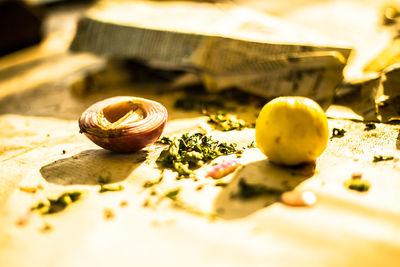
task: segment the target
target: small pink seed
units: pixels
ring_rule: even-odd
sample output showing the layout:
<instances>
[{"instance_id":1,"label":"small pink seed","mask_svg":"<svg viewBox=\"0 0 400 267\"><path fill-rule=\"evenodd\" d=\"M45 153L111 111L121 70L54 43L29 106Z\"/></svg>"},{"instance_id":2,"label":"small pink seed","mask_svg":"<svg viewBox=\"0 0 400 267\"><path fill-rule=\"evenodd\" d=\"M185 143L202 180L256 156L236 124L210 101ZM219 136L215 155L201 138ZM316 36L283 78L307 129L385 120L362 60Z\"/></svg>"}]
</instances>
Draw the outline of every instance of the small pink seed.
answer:
<instances>
[{"instance_id":1,"label":"small pink seed","mask_svg":"<svg viewBox=\"0 0 400 267\"><path fill-rule=\"evenodd\" d=\"M231 159L222 162L212 167L210 171L206 175L215 179L219 179L234 171L236 168L240 166L240 164L238 160L236 159Z\"/></svg>"},{"instance_id":2,"label":"small pink seed","mask_svg":"<svg viewBox=\"0 0 400 267\"><path fill-rule=\"evenodd\" d=\"M316 194L310 191L299 191L293 190L295 191L290 191L286 192L281 195L281 202L287 205L292 206L311 206L315 204L317 200Z\"/></svg>"},{"instance_id":3,"label":"small pink seed","mask_svg":"<svg viewBox=\"0 0 400 267\"><path fill-rule=\"evenodd\" d=\"M352 173L351 179L361 179L363 175L363 173L359 172L354 172L356 173Z\"/></svg>"}]
</instances>

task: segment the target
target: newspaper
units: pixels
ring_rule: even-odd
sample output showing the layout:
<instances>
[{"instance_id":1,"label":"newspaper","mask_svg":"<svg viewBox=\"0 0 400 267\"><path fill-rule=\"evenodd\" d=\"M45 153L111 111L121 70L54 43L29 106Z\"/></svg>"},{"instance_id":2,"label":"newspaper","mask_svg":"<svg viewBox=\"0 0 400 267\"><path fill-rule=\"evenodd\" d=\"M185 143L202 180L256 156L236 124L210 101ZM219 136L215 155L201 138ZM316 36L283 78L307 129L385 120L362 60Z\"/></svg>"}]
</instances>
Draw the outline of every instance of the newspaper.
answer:
<instances>
[{"instance_id":1,"label":"newspaper","mask_svg":"<svg viewBox=\"0 0 400 267\"><path fill-rule=\"evenodd\" d=\"M311 97L323 104L330 104L336 87L343 79L343 70L351 51L350 47L327 39L313 32L290 24L261 12L232 4L219 4L184 2L111 1L101 1L80 20L75 37L71 45L71 51L90 52L109 58L123 58L140 60L158 68L186 70L191 75L195 74L204 84L208 90L214 91L235 87L261 96L272 97L283 95L301 95Z\"/></svg>"},{"instance_id":2,"label":"newspaper","mask_svg":"<svg viewBox=\"0 0 400 267\"><path fill-rule=\"evenodd\" d=\"M379 119L384 122L396 121L400 121L400 67L400 63L395 63L385 69L382 73L382 80L380 89L377 95L377 110L379 114Z\"/></svg>"},{"instance_id":3,"label":"newspaper","mask_svg":"<svg viewBox=\"0 0 400 267\"><path fill-rule=\"evenodd\" d=\"M340 85L335 95L334 104L349 109L351 109L341 115L341 108L337 111L331 107L329 108L333 110L328 111L328 116L339 118L347 118L355 120L374 121L378 121L379 119L377 112L376 98L380 91L382 78L381 75L371 73L366 75L361 79L349 81ZM335 110L335 112L331 111Z\"/></svg>"},{"instance_id":4,"label":"newspaper","mask_svg":"<svg viewBox=\"0 0 400 267\"><path fill-rule=\"evenodd\" d=\"M366 73L373 73L380 76L380 80L379 87L376 91L375 99L377 108L378 119L383 122L397 121L400 120L400 64L399 60L400 50L400 40L396 34L390 43L363 68Z\"/></svg>"}]
</instances>

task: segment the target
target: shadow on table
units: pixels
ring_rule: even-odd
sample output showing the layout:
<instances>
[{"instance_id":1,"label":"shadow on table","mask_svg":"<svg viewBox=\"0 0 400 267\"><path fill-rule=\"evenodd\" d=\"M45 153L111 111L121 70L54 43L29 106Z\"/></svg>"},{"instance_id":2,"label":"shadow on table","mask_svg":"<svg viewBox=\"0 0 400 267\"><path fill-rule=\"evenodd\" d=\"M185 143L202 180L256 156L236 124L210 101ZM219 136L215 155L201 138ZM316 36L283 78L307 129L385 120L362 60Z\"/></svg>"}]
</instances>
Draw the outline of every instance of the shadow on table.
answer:
<instances>
[{"instance_id":1,"label":"shadow on table","mask_svg":"<svg viewBox=\"0 0 400 267\"><path fill-rule=\"evenodd\" d=\"M58 160L54 162L44 166L40 170L41 174L48 182L63 185L76 185L74 184L93 185L103 183L115 183L125 180L134 169L139 166L140 159L146 156L146 152L141 152L130 154L120 154L107 151L103 149L93 149L91 150L86 150L78 154L68 158Z\"/></svg>"},{"instance_id":2,"label":"shadow on table","mask_svg":"<svg viewBox=\"0 0 400 267\"><path fill-rule=\"evenodd\" d=\"M216 198L214 204L214 209L220 218L229 220L245 217L267 206L279 201L281 193L292 190L301 183L315 174L315 163L302 165L294 168L284 167L279 166L272 163L267 160L262 160L247 164L237 171L232 179L229 183L220 193Z\"/></svg>"}]
</instances>

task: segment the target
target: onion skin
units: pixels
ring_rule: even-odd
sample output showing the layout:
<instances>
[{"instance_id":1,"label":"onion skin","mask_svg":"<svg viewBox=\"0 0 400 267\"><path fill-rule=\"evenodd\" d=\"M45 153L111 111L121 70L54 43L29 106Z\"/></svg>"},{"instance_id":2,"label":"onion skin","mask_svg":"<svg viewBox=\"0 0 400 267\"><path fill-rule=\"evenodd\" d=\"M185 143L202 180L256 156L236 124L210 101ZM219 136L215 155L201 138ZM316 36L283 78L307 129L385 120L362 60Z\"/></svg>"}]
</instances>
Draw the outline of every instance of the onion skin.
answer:
<instances>
[{"instance_id":1,"label":"onion skin","mask_svg":"<svg viewBox=\"0 0 400 267\"><path fill-rule=\"evenodd\" d=\"M168 113L165 107L159 103L154 101L142 98L125 96L119 96L106 99L96 103L91 106L83 112L79 120L79 125L81 132L85 134L90 140L101 147L111 151L128 153L129 152L135 152L155 142L161 135L165 126L168 117ZM104 114L112 114L106 111L112 109L113 106L118 106L123 108L113 108L120 111L111 112L123 114L126 113L125 116L116 115L119 120L110 122ZM134 114L136 119L128 121ZM126 107L133 106L131 110ZM130 110L130 114L124 111Z\"/></svg>"}]
</instances>

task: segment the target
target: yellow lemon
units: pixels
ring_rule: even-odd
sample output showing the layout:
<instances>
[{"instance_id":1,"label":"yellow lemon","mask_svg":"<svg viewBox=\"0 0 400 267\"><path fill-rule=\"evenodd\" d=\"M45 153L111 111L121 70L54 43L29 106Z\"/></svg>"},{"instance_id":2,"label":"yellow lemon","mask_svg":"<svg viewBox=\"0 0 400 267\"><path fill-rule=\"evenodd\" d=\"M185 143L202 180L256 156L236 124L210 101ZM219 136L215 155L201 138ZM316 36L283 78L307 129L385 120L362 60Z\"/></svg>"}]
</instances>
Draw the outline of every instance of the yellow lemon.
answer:
<instances>
[{"instance_id":1,"label":"yellow lemon","mask_svg":"<svg viewBox=\"0 0 400 267\"><path fill-rule=\"evenodd\" d=\"M261 110L256 122L256 139L257 147L274 163L291 166L314 161L322 154L326 147L329 137L329 132L327 119L323 110L316 102L311 99L304 97L278 97L267 103Z\"/></svg>"}]
</instances>

